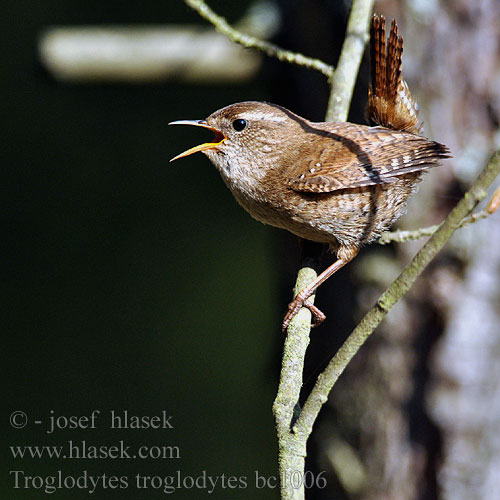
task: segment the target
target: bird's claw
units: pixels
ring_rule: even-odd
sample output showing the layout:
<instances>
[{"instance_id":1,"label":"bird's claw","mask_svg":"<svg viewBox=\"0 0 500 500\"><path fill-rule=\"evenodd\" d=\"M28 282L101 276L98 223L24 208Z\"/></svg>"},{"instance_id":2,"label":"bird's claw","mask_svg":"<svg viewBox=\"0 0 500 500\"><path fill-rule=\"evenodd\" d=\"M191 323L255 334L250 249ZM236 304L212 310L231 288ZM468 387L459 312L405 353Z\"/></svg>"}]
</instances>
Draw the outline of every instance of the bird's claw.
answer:
<instances>
[{"instance_id":1,"label":"bird's claw","mask_svg":"<svg viewBox=\"0 0 500 500\"><path fill-rule=\"evenodd\" d=\"M309 309L312 315L312 319L311 328L315 327L322 323L326 319L326 315L318 308L314 305L305 301L307 300L297 297L288 305L288 309L283 319L282 324L282 331L286 331L289 324L293 318L298 312L302 307Z\"/></svg>"}]
</instances>

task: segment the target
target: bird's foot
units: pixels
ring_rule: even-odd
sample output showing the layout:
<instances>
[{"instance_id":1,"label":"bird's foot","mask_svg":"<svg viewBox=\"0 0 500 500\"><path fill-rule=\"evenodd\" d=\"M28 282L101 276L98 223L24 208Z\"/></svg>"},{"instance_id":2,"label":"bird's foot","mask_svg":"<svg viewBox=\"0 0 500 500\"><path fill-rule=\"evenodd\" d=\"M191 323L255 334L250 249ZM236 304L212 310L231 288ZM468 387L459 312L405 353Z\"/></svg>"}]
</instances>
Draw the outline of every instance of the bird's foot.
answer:
<instances>
[{"instance_id":1,"label":"bird's foot","mask_svg":"<svg viewBox=\"0 0 500 500\"><path fill-rule=\"evenodd\" d=\"M283 319L282 324L282 331L286 330L290 322L302 307L309 309L312 315L312 322L311 327L315 327L322 323L326 319L326 315L318 308L314 305L305 301L308 299L300 297L300 292L293 301L289 303L287 311Z\"/></svg>"}]
</instances>

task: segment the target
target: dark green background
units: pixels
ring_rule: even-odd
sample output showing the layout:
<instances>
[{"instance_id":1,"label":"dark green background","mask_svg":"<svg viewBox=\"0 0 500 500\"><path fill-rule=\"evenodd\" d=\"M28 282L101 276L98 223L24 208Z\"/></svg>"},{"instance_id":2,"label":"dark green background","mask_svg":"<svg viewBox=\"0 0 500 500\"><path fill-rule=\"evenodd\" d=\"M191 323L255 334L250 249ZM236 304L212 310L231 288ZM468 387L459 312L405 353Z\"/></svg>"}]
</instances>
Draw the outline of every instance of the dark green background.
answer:
<instances>
[{"instance_id":1,"label":"dark green background","mask_svg":"<svg viewBox=\"0 0 500 500\"><path fill-rule=\"evenodd\" d=\"M253 489L254 470L265 476L275 474L276 447L271 407L277 381L281 336L278 324L292 277L279 272L285 259L292 270L296 263L294 250L282 252L281 235L255 222L237 206L209 161L200 154L169 165L168 159L205 137L201 131L167 127L169 120L204 117L224 105L240 100L269 98L262 77L243 86L125 85L66 85L53 81L39 66L36 55L37 35L49 25L164 23L204 23L180 1L142 2L45 0L3 3L1 21L2 55L2 181L3 273L2 285L4 356L3 498L44 498L42 492L33 489L13 491L10 470L24 470L27 475L50 475L59 470L74 476L84 470L93 475L168 475L172 473L247 476L249 487L238 491L217 489L212 498L277 498L277 491ZM7 445L63 444L70 439L100 445L126 440L127 444L179 445L182 459L169 461L109 460L88 461L12 459ZM173 417L174 430L109 430L109 409L153 416L164 410ZM64 430L47 436L44 426L51 410L60 415L89 415L94 408L102 411L96 430ZM151 490L140 493L132 487L125 490L98 490L92 498L160 498L165 494ZM243 12L246 2L217 1L217 9L233 21ZM7 420L13 410L25 410L30 422L24 430L13 430ZM55 493L52 498L90 498L88 493L75 490ZM205 498L209 495L201 490L180 490L175 498ZM37 418L44 421L43 427L32 422Z\"/></svg>"}]
</instances>

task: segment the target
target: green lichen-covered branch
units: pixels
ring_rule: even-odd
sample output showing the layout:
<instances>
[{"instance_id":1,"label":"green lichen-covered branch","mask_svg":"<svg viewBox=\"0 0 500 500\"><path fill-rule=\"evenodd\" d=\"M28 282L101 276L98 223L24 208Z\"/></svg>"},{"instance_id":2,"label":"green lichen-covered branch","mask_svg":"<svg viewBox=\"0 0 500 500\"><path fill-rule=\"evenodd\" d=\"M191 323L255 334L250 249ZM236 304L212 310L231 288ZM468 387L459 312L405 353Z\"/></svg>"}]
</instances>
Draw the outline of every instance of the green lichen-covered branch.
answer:
<instances>
[{"instance_id":1,"label":"green lichen-covered branch","mask_svg":"<svg viewBox=\"0 0 500 500\"><path fill-rule=\"evenodd\" d=\"M377 241L378 244L385 245L394 242L400 243L415 240L432 235L441 226L437 225L433 225L424 228L420 228L416 230L399 230L383 233ZM482 210L463 219L458 227L460 228L471 224L488 217L493 212L486 210Z\"/></svg>"},{"instance_id":2,"label":"green lichen-covered branch","mask_svg":"<svg viewBox=\"0 0 500 500\"><path fill-rule=\"evenodd\" d=\"M313 425L322 406L326 400L330 391L340 375L365 341L400 298L406 293L423 270L447 242L455 230L459 228L463 220L486 195L486 191L500 173L500 149L495 154L470 188L434 233L399 276L382 295L353 331L320 376L305 403L302 411L295 425L296 431L307 435L311 433Z\"/></svg>"},{"instance_id":3,"label":"green lichen-covered branch","mask_svg":"<svg viewBox=\"0 0 500 500\"><path fill-rule=\"evenodd\" d=\"M307 438L291 433L291 427L301 411L298 404L302 382L302 378L305 356L309 341L311 314L308 309L302 308L289 326L283 349L283 355L279 386L276 398L273 405L273 410L278 438L278 460L281 483L281 499L303 499L304 492L302 488L294 489L289 481L286 485L286 478L291 478L304 473ZM296 294L317 276L312 266L306 265L299 271L294 291ZM310 300L314 300L313 296Z\"/></svg>"},{"instance_id":4,"label":"green lichen-covered branch","mask_svg":"<svg viewBox=\"0 0 500 500\"><path fill-rule=\"evenodd\" d=\"M346 121L360 64L368 37L368 31L369 23L373 7L374 0L361 0L357 1L353 1L347 27L346 34L337 66L331 84L331 90L325 119L328 121Z\"/></svg>"},{"instance_id":5,"label":"green lichen-covered branch","mask_svg":"<svg viewBox=\"0 0 500 500\"><path fill-rule=\"evenodd\" d=\"M318 59L311 58L298 53L285 50L273 44L241 32L230 26L224 18L218 15L202 0L185 0L186 4L197 12L202 17L211 23L218 31L226 36L232 41L241 45L246 48L251 48L259 50L271 57L274 57L281 61L299 65L308 68L319 71L329 79L332 77L334 71L333 67Z\"/></svg>"}]
</instances>

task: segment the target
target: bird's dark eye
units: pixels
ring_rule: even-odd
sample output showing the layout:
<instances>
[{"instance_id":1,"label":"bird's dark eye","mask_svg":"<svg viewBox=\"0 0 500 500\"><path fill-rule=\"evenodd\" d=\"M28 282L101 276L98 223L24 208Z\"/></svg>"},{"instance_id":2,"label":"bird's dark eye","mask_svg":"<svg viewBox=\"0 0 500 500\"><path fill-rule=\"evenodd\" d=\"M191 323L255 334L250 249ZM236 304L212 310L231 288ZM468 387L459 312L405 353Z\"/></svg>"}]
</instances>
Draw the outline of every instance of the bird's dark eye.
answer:
<instances>
[{"instance_id":1,"label":"bird's dark eye","mask_svg":"<svg viewBox=\"0 0 500 500\"><path fill-rule=\"evenodd\" d=\"M234 129L234 130L238 132L243 130L246 126L247 124L246 120L242 119L237 119L233 121L232 125Z\"/></svg>"}]
</instances>

